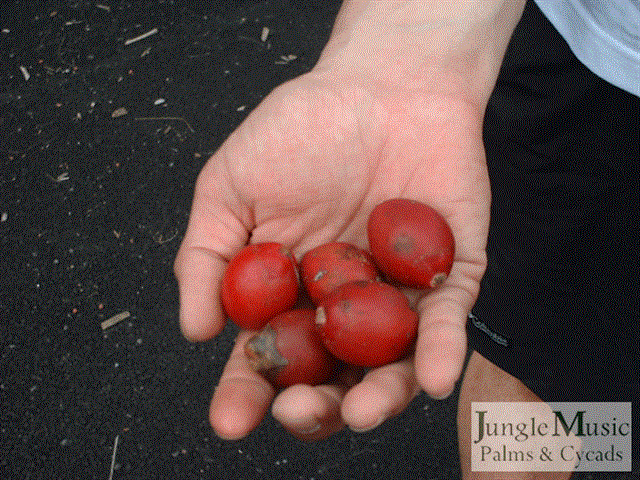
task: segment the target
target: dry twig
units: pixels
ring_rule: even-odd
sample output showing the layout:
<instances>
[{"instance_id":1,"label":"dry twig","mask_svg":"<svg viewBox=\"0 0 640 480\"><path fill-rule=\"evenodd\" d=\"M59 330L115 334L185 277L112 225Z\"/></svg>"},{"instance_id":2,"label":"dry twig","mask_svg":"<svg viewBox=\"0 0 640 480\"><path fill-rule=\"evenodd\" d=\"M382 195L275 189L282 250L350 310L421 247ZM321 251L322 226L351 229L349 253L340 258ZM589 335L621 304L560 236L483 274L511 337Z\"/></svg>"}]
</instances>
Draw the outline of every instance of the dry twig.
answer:
<instances>
[{"instance_id":1,"label":"dry twig","mask_svg":"<svg viewBox=\"0 0 640 480\"><path fill-rule=\"evenodd\" d=\"M112 480L115 467L115 461L116 455L119 439L119 435L116 435L114 442L111 461L110 467L110 471L109 475L108 480Z\"/></svg>"},{"instance_id":2,"label":"dry twig","mask_svg":"<svg viewBox=\"0 0 640 480\"><path fill-rule=\"evenodd\" d=\"M154 28L149 31L136 37L126 40L124 43L125 46L133 43L146 38L159 32L157 28Z\"/></svg>"},{"instance_id":3,"label":"dry twig","mask_svg":"<svg viewBox=\"0 0 640 480\"><path fill-rule=\"evenodd\" d=\"M103 331L119 323L124 320L130 316L130 311L124 311L111 317L101 323L101 327Z\"/></svg>"}]
</instances>

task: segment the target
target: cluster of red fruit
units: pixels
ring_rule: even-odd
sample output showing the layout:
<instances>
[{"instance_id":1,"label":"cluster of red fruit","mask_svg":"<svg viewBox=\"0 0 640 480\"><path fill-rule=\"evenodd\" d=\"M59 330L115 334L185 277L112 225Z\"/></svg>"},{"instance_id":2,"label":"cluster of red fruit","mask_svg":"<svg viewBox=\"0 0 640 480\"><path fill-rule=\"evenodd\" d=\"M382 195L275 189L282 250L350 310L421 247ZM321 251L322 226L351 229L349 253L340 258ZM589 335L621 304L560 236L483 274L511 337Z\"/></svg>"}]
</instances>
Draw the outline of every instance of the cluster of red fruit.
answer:
<instances>
[{"instance_id":1,"label":"cluster of red fruit","mask_svg":"<svg viewBox=\"0 0 640 480\"><path fill-rule=\"evenodd\" d=\"M376 367L396 361L406 355L414 345L418 326L418 316L397 286L421 289L434 289L450 274L454 253L453 235L445 220L429 206L409 199L391 199L376 206L368 220L367 231L371 253L345 242L334 242L318 246L305 254L299 265L283 244L265 243L249 245L239 252L229 263L222 282L222 302L228 316L240 327L260 331L245 344L245 352L251 366L262 374L276 387L281 388L298 383L316 385L329 381L339 361L362 367ZM316 308L295 308L301 282Z\"/></svg>"}]
</instances>

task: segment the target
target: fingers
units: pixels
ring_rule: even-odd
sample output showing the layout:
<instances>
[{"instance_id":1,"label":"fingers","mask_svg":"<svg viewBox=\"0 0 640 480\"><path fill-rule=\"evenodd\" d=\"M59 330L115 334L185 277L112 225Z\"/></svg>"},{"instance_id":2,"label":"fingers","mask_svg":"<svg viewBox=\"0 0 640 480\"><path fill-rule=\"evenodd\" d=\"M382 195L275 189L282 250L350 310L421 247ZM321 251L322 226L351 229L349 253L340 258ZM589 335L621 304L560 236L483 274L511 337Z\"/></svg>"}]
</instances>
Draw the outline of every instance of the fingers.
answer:
<instances>
[{"instance_id":1,"label":"fingers","mask_svg":"<svg viewBox=\"0 0 640 480\"><path fill-rule=\"evenodd\" d=\"M345 371L337 384L316 386L296 385L283 390L274 400L275 392L267 380L250 368L244 353L244 345L253 332L241 332L222 375L211 404L209 421L220 438L232 440L244 437L260 423L272 403L272 414L287 430L299 439L310 441L326 438L346 426L357 432L368 431L403 411L423 387L433 398L443 398L451 393L462 369L466 348L464 321L455 321L462 316L466 319L466 313L459 302L447 301L444 295L437 300L421 301L423 314L442 321L426 321L421 325L415 360L411 358L371 370L357 383L359 377L354 369Z\"/></svg>"},{"instance_id":2,"label":"fingers","mask_svg":"<svg viewBox=\"0 0 640 480\"><path fill-rule=\"evenodd\" d=\"M311 441L325 438L342 429L344 425L340 415L340 407L344 392L339 386L331 385L323 385L315 387L300 384L287 388L276 397L272 407L272 413L275 419L281 423L291 434L302 440Z\"/></svg>"},{"instance_id":3,"label":"fingers","mask_svg":"<svg viewBox=\"0 0 640 480\"><path fill-rule=\"evenodd\" d=\"M236 440L245 436L259 424L269 408L275 393L269 382L251 368L248 363L244 351L244 345L254 332L244 331L239 333L233 350L221 376L210 406L209 418L211 426L219 437L228 440Z\"/></svg>"},{"instance_id":4,"label":"fingers","mask_svg":"<svg viewBox=\"0 0 640 480\"><path fill-rule=\"evenodd\" d=\"M272 409L273 416L291 433L299 439L310 441L325 438L347 426L355 432L364 432L377 427L387 419L402 412L419 392L420 388L415 378L412 359L405 360L369 371L360 382L349 388L352 383L336 385L323 385L315 387L304 385L296 385L285 390L276 397Z\"/></svg>"},{"instance_id":5,"label":"fingers","mask_svg":"<svg viewBox=\"0 0 640 480\"><path fill-rule=\"evenodd\" d=\"M340 409L344 394L361 376L353 369L347 369L340 376L336 385L322 385L314 387L306 385L295 385L282 391L272 403L275 393L273 388L266 379L251 369L244 353L244 345L254 332L243 331L238 334L234 348L220 378L211 403L209 415L210 423L217 435L225 440L236 440L244 437L259 425L271 405L274 418L282 424L284 428L298 438L309 441L325 438L344 428Z\"/></svg>"},{"instance_id":6,"label":"fingers","mask_svg":"<svg viewBox=\"0 0 640 480\"><path fill-rule=\"evenodd\" d=\"M362 368L343 365L338 374L334 385L321 385L313 387L306 385L294 385L281 392L276 398L272 407L272 414L288 431L299 439L307 441L312 441L326 438L342 429L345 424L341 416L341 406L345 393L362 378Z\"/></svg>"},{"instance_id":7,"label":"fingers","mask_svg":"<svg viewBox=\"0 0 640 480\"><path fill-rule=\"evenodd\" d=\"M342 408L342 417L347 425L356 432L368 431L378 426L389 418L402 412L419 392L420 388L416 380L413 364L414 359L410 358L369 371L360 382L348 391L344 398Z\"/></svg>"}]
</instances>

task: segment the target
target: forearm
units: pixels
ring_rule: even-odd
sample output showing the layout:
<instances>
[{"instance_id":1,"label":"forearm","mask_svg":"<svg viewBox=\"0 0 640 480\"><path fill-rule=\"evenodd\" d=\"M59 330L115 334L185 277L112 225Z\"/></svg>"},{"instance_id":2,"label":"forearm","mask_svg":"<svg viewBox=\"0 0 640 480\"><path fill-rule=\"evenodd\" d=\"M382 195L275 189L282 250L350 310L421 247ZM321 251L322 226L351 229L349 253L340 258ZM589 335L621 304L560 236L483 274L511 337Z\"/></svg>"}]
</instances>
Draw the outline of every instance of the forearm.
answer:
<instances>
[{"instance_id":1,"label":"forearm","mask_svg":"<svg viewBox=\"0 0 640 480\"><path fill-rule=\"evenodd\" d=\"M415 1L345 0L338 15L329 41L317 65L317 70L330 69L348 78L365 76L372 81L413 88L425 88L447 95L465 95L469 100L484 107L494 86L507 45L524 7L525 0L421 0Z\"/></svg>"}]
</instances>

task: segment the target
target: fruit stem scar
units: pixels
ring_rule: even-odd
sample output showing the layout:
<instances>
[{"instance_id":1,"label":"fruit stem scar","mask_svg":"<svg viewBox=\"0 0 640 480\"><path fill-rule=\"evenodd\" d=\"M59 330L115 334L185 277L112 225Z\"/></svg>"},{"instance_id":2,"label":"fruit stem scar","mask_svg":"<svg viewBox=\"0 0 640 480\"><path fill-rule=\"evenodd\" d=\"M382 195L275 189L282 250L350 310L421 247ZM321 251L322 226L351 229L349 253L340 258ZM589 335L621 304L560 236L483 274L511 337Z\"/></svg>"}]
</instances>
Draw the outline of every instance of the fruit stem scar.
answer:
<instances>
[{"instance_id":1,"label":"fruit stem scar","mask_svg":"<svg viewBox=\"0 0 640 480\"><path fill-rule=\"evenodd\" d=\"M263 371L288 365L288 360L282 357L275 344L276 332L268 324L261 332L253 336L245 345L245 353L252 368L256 371Z\"/></svg>"},{"instance_id":2,"label":"fruit stem scar","mask_svg":"<svg viewBox=\"0 0 640 480\"><path fill-rule=\"evenodd\" d=\"M326 275L327 271L328 270L321 270L314 276L313 281L317 281L321 279L322 277Z\"/></svg>"},{"instance_id":3,"label":"fruit stem scar","mask_svg":"<svg viewBox=\"0 0 640 480\"><path fill-rule=\"evenodd\" d=\"M316 313L315 324L321 326L325 324L326 322L326 313L323 307L321 306L316 309Z\"/></svg>"},{"instance_id":4,"label":"fruit stem scar","mask_svg":"<svg viewBox=\"0 0 640 480\"><path fill-rule=\"evenodd\" d=\"M282 255L287 257L291 259L293 258L289 249L283 245L282 245L279 250Z\"/></svg>"},{"instance_id":5,"label":"fruit stem scar","mask_svg":"<svg viewBox=\"0 0 640 480\"><path fill-rule=\"evenodd\" d=\"M440 272L435 274L432 278L430 282L430 287L434 288L440 285L446 280L447 276L447 274L443 272Z\"/></svg>"}]
</instances>

